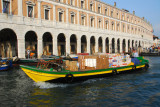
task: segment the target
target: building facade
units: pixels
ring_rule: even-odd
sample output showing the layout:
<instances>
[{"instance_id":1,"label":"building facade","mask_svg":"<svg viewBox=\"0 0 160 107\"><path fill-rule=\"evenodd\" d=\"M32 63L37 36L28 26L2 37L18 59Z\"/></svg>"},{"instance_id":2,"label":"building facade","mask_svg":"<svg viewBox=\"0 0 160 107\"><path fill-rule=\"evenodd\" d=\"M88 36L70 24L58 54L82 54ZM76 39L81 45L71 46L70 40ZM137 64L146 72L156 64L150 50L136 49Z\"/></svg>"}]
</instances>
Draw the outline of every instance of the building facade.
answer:
<instances>
[{"instance_id":1,"label":"building facade","mask_svg":"<svg viewBox=\"0 0 160 107\"><path fill-rule=\"evenodd\" d=\"M20 58L25 58L27 55L27 50L30 50L31 53L35 53L36 57L40 57L42 55L61 55L81 53L88 53L92 54L96 52L111 53L124 52L128 52L132 48L142 48L151 47L153 40L153 35L152 33L153 29L150 23L143 18L135 16L135 12L131 13L124 9L119 9L116 7L116 3L112 6L98 0L0 0L0 55L3 57L8 57L17 56Z\"/></svg>"}]
</instances>

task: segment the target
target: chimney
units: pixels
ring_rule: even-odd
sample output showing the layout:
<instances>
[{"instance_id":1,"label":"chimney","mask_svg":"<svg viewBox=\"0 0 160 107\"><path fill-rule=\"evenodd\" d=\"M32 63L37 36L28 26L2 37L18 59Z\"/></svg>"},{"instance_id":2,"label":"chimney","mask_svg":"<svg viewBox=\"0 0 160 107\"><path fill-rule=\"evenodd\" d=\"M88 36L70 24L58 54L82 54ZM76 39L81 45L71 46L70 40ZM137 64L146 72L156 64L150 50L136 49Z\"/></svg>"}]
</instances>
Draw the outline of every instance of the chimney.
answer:
<instances>
[{"instance_id":1,"label":"chimney","mask_svg":"<svg viewBox=\"0 0 160 107\"><path fill-rule=\"evenodd\" d=\"M135 11L133 11L133 15L135 15Z\"/></svg>"},{"instance_id":2,"label":"chimney","mask_svg":"<svg viewBox=\"0 0 160 107\"><path fill-rule=\"evenodd\" d=\"M141 18L144 20L144 17Z\"/></svg>"},{"instance_id":3,"label":"chimney","mask_svg":"<svg viewBox=\"0 0 160 107\"><path fill-rule=\"evenodd\" d=\"M116 2L114 2L114 6L116 7Z\"/></svg>"}]
</instances>

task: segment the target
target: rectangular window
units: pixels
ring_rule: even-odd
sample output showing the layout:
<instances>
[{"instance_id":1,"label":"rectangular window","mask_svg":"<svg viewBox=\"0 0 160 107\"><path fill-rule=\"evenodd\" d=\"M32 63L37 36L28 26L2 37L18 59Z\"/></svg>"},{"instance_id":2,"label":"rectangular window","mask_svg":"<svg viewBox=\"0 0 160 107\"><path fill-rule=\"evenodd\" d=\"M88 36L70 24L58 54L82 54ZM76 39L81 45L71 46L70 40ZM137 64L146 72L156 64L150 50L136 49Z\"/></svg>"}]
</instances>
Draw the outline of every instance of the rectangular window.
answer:
<instances>
[{"instance_id":1,"label":"rectangular window","mask_svg":"<svg viewBox=\"0 0 160 107\"><path fill-rule=\"evenodd\" d=\"M105 15L107 15L107 9L105 9Z\"/></svg>"},{"instance_id":2,"label":"rectangular window","mask_svg":"<svg viewBox=\"0 0 160 107\"><path fill-rule=\"evenodd\" d=\"M94 10L93 9L93 5L91 3L90 5L90 11Z\"/></svg>"},{"instance_id":3,"label":"rectangular window","mask_svg":"<svg viewBox=\"0 0 160 107\"><path fill-rule=\"evenodd\" d=\"M100 13L100 9L102 8L98 7L98 13Z\"/></svg>"},{"instance_id":4,"label":"rectangular window","mask_svg":"<svg viewBox=\"0 0 160 107\"><path fill-rule=\"evenodd\" d=\"M71 15L71 23L74 24L74 15Z\"/></svg>"},{"instance_id":5,"label":"rectangular window","mask_svg":"<svg viewBox=\"0 0 160 107\"><path fill-rule=\"evenodd\" d=\"M84 17L81 17L81 25L84 25Z\"/></svg>"},{"instance_id":6,"label":"rectangular window","mask_svg":"<svg viewBox=\"0 0 160 107\"><path fill-rule=\"evenodd\" d=\"M84 8L84 1L81 1L81 8Z\"/></svg>"},{"instance_id":7,"label":"rectangular window","mask_svg":"<svg viewBox=\"0 0 160 107\"><path fill-rule=\"evenodd\" d=\"M108 29L108 22L106 22L106 29Z\"/></svg>"},{"instance_id":8,"label":"rectangular window","mask_svg":"<svg viewBox=\"0 0 160 107\"><path fill-rule=\"evenodd\" d=\"M3 13L9 13L9 2L4 0L3 1Z\"/></svg>"},{"instance_id":9,"label":"rectangular window","mask_svg":"<svg viewBox=\"0 0 160 107\"><path fill-rule=\"evenodd\" d=\"M101 28L101 21L99 21L99 28Z\"/></svg>"},{"instance_id":10,"label":"rectangular window","mask_svg":"<svg viewBox=\"0 0 160 107\"><path fill-rule=\"evenodd\" d=\"M28 6L28 17L33 17L33 7L32 6Z\"/></svg>"},{"instance_id":11,"label":"rectangular window","mask_svg":"<svg viewBox=\"0 0 160 107\"><path fill-rule=\"evenodd\" d=\"M70 3L70 5L74 5L74 0L71 0Z\"/></svg>"},{"instance_id":12,"label":"rectangular window","mask_svg":"<svg viewBox=\"0 0 160 107\"><path fill-rule=\"evenodd\" d=\"M92 17L91 19L91 27L93 27L93 23L94 19Z\"/></svg>"},{"instance_id":13,"label":"rectangular window","mask_svg":"<svg viewBox=\"0 0 160 107\"><path fill-rule=\"evenodd\" d=\"M49 20L49 10L45 9L45 19L48 20Z\"/></svg>"},{"instance_id":14,"label":"rectangular window","mask_svg":"<svg viewBox=\"0 0 160 107\"><path fill-rule=\"evenodd\" d=\"M59 22L62 22L62 17L63 13L59 12Z\"/></svg>"},{"instance_id":15,"label":"rectangular window","mask_svg":"<svg viewBox=\"0 0 160 107\"><path fill-rule=\"evenodd\" d=\"M111 11L111 17L113 17L113 11Z\"/></svg>"}]
</instances>

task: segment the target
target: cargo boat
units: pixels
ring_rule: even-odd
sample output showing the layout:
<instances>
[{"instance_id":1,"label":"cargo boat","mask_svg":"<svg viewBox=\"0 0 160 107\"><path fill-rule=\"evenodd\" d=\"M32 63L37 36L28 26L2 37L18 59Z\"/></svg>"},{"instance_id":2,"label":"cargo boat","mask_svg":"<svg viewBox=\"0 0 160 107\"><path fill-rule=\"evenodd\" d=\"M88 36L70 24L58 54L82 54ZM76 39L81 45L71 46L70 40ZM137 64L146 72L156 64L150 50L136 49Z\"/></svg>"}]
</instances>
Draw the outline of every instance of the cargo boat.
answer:
<instances>
[{"instance_id":1,"label":"cargo boat","mask_svg":"<svg viewBox=\"0 0 160 107\"><path fill-rule=\"evenodd\" d=\"M111 68L103 69L88 70L78 71L71 71L64 69L62 69L58 64L56 69L50 68L52 69L45 69L45 66L42 67L42 68L30 66L20 65L21 69L33 80L36 82L46 82L63 83L71 83L79 81L83 81L91 78L104 77L109 74L115 74L113 75L126 71L136 71L140 69L144 69L147 70L149 66L149 61L145 59L142 57L138 57L138 58L140 61L140 63L136 65L132 65L120 67Z\"/></svg>"}]
</instances>

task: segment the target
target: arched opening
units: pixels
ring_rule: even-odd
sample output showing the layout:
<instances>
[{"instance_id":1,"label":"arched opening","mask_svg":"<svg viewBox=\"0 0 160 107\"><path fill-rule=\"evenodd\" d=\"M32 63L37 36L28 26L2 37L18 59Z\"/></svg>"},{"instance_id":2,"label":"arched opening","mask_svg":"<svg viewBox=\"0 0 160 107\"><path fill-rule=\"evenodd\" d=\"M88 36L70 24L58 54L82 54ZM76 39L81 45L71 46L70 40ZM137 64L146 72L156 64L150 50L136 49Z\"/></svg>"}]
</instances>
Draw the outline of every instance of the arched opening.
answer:
<instances>
[{"instance_id":1,"label":"arched opening","mask_svg":"<svg viewBox=\"0 0 160 107\"><path fill-rule=\"evenodd\" d=\"M124 54L126 51L126 43L124 38L122 44L122 50Z\"/></svg>"},{"instance_id":2,"label":"arched opening","mask_svg":"<svg viewBox=\"0 0 160 107\"><path fill-rule=\"evenodd\" d=\"M112 47L111 45L112 49L112 53L115 53L115 40L116 39L112 38Z\"/></svg>"},{"instance_id":3,"label":"arched opening","mask_svg":"<svg viewBox=\"0 0 160 107\"><path fill-rule=\"evenodd\" d=\"M53 55L53 48L52 35L48 32L47 32L43 34L43 55L47 55L48 56Z\"/></svg>"},{"instance_id":4,"label":"arched opening","mask_svg":"<svg viewBox=\"0 0 160 107\"><path fill-rule=\"evenodd\" d=\"M13 30L7 28L0 31L0 56L3 58L7 57L8 58L15 57L13 56L18 56L17 40L17 36Z\"/></svg>"},{"instance_id":5,"label":"arched opening","mask_svg":"<svg viewBox=\"0 0 160 107\"><path fill-rule=\"evenodd\" d=\"M103 48L102 41L102 37L99 37L98 42L98 52L102 53L102 48L103 50L102 46Z\"/></svg>"},{"instance_id":6,"label":"arched opening","mask_svg":"<svg viewBox=\"0 0 160 107\"><path fill-rule=\"evenodd\" d=\"M95 37L93 35L90 39L90 50L91 54L94 54L95 52Z\"/></svg>"},{"instance_id":7,"label":"arched opening","mask_svg":"<svg viewBox=\"0 0 160 107\"><path fill-rule=\"evenodd\" d=\"M70 50L71 54L77 54L77 40L76 35L72 34L74 35L71 35L70 40Z\"/></svg>"},{"instance_id":8,"label":"arched opening","mask_svg":"<svg viewBox=\"0 0 160 107\"><path fill-rule=\"evenodd\" d=\"M117 52L120 53L120 39L117 39Z\"/></svg>"},{"instance_id":9,"label":"arched opening","mask_svg":"<svg viewBox=\"0 0 160 107\"><path fill-rule=\"evenodd\" d=\"M33 31L28 31L25 36L25 51L26 49L25 54L26 58L36 58L37 56L37 36L35 32Z\"/></svg>"},{"instance_id":10,"label":"arched opening","mask_svg":"<svg viewBox=\"0 0 160 107\"><path fill-rule=\"evenodd\" d=\"M59 34L57 38L58 48L58 54L59 56L66 55L66 39L64 34L62 33L60 34Z\"/></svg>"},{"instance_id":11,"label":"arched opening","mask_svg":"<svg viewBox=\"0 0 160 107\"><path fill-rule=\"evenodd\" d=\"M131 52L130 41L129 39L128 42L128 52Z\"/></svg>"},{"instance_id":12,"label":"arched opening","mask_svg":"<svg viewBox=\"0 0 160 107\"><path fill-rule=\"evenodd\" d=\"M87 40L85 35L84 34L81 38L81 53L86 53L87 51Z\"/></svg>"},{"instance_id":13,"label":"arched opening","mask_svg":"<svg viewBox=\"0 0 160 107\"><path fill-rule=\"evenodd\" d=\"M107 36L106 41L106 52L109 53L109 38Z\"/></svg>"}]
</instances>

